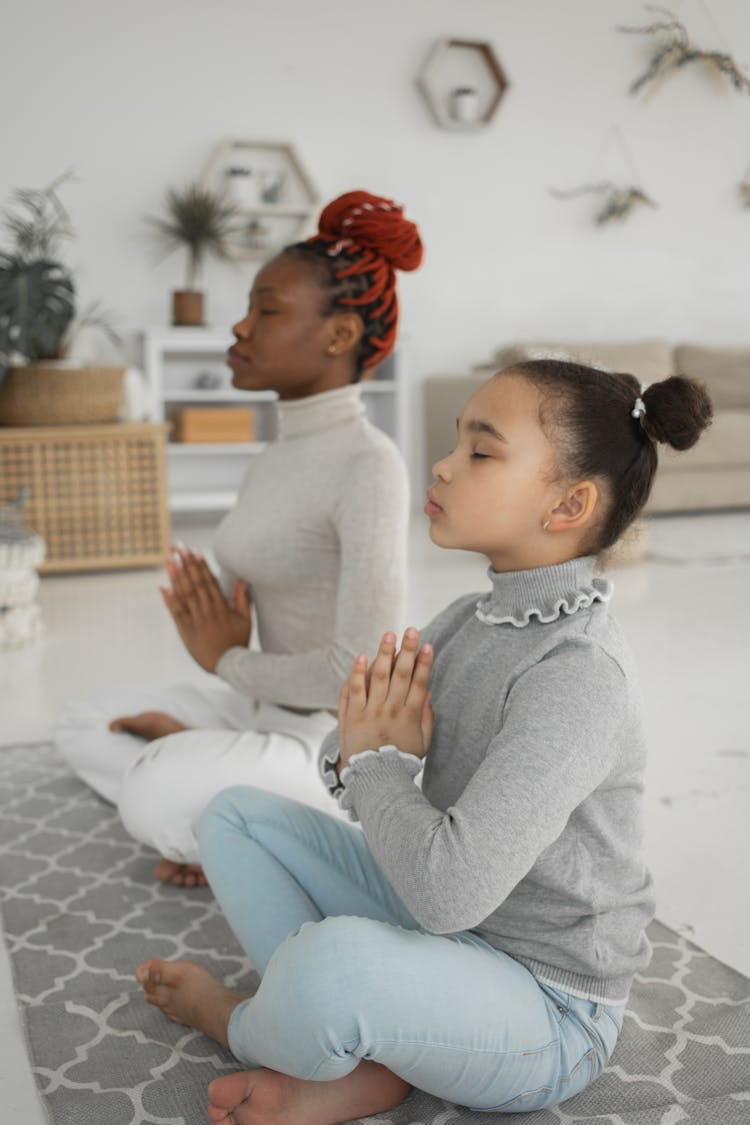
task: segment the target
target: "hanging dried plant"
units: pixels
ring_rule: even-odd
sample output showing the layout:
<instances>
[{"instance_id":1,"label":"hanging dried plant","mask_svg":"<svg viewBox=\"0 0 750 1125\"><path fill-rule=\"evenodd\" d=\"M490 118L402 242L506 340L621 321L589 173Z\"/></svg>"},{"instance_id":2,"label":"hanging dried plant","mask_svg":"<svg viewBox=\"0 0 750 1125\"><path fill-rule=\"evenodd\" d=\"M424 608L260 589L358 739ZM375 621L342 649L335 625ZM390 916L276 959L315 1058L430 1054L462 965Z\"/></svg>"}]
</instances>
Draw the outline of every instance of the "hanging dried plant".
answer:
<instances>
[{"instance_id":1,"label":"hanging dried plant","mask_svg":"<svg viewBox=\"0 0 750 1125\"><path fill-rule=\"evenodd\" d=\"M565 191L551 189L550 194L556 199L569 199L585 194L597 194L604 197L600 208L595 215L595 221L599 226L614 220L622 220L628 216L633 209L640 205L645 205L655 208L659 205L637 186L620 186L611 181L602 181L595 184L584 185Z\"/></svg>"},{"instance_id":2,"label":"hanging dried plant","mask_svg":"<svg viewBox=\"0 0 750 1125\"><path fill-rule=\"evenodd\" d=\"M648 84L668 75L691 63L703 63L717 74L727 78L738 92L750 93L750 77L744 73L728 53L716 51L707 51L691 46L686 28L669 10L653 5L646 5L650 10L661 13L666 18L642 27L618 27L620 32L638 34L666 34L670 38L655 50L646 71L630 85L629 92L635 94Z\"/></svg>"},{"instance_id":3,"label":"hanging dried plant","mask_svg":"<svg viewBox=\"0 0 750 1125\"><path fill-rule=\"evenodd\" d=\"M738 188L743 207L748 208L750 207L750 180L745 179L739 183Z\"/></svg>"}]
</instances>

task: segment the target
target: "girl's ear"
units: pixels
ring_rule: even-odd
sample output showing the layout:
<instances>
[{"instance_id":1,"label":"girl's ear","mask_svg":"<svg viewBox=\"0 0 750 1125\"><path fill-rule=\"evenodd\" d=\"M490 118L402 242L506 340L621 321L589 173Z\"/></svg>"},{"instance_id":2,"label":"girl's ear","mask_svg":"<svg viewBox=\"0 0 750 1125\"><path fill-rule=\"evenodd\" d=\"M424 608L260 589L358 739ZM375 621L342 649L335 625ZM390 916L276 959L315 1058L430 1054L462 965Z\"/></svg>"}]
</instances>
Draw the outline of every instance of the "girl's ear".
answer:
<instances>
[{"instance_id":1,"label":"girl's ear","mask_svg":"<svg viewBox=\"0 0 750 1125\"><path fill-rule=\"evenodd\" d=\"M550 511L545 527L548 532L558 532L584 529L591 523L599 500L599 488L594 481L588 480L578 483L571 487L563 499L555 508Z\"/></svg>"},{"instance_id":2,"label":"girl's ear","mask_svg":"<svg viewBox=\"0 0 750 1125\"><path fill-rule=\"evenodd\" d=\"M359 315L355 313L336 313L330 319L330 337L327 351L328 355L344 355L356 349L363 335L364 325Z\"/></svg>"}]
</instances>

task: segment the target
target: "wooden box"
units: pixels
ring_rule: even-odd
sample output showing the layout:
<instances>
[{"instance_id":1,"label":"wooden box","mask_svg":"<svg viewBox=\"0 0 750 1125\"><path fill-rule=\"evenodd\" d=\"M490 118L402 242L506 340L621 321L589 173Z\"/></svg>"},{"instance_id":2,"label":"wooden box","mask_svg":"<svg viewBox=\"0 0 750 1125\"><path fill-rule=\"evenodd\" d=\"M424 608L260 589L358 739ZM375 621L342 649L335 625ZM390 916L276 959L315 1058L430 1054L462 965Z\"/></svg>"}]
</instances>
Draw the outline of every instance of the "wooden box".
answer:
<instances>
[{"instance_id":1,"label":"wooden box","mask_svg":"<svg viewBox=\"0 0 750 1125\"><path fill-rule=\"evenodd\" d=\"M28 427L0 427L0 504L10 502L24 486L29 493L23 522L44 539L48 550L41 573L162 565L168 551L170 531L166 494L166 426L155 424L78 425L74 426Z\"/></svg>"},{"instance_id":2,"label":"wooden box","mask_svg":"<svg viewBox=\"0 0 750 1125\"><path fill-rule=\"evenodd\" d=\"M174 440L186 443L252 442L254 438L254 415L251 409L240 407L213 408L203 407L185 407L176 412L174 418Z\"/></svg>"}]
</instances>

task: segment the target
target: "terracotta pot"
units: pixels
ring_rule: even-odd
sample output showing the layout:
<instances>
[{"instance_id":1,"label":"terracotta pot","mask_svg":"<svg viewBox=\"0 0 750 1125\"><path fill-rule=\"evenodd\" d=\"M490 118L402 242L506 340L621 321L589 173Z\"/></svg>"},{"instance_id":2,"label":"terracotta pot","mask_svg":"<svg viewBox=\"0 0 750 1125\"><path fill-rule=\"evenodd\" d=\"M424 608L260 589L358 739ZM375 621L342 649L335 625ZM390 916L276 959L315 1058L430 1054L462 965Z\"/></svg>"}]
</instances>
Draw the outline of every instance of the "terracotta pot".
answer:
<instances>
[{"instance_id":1,"label":"terracotta pot","mask_svg":"<svg viewBox=\"0 0 750 1125\"><path fill-rule=\"evenodd\" d=\"M0 426L50 426L116 422L123 399L123 384L125 368L120 366L100 367L74 367L49 361L10 369L0 393Z\"/></svg>"},{"instance_id":2,"label":"terracotta pot","mask_svg":"<svg viewBox=\"0 0 750 1125\"><path fill-rule=\"evenodd\" d=\"M172 321L174 325L185 325L200 326L204 324L204 294L200 291L186 290L172 292Z\"/></svg>"}]
</instances>

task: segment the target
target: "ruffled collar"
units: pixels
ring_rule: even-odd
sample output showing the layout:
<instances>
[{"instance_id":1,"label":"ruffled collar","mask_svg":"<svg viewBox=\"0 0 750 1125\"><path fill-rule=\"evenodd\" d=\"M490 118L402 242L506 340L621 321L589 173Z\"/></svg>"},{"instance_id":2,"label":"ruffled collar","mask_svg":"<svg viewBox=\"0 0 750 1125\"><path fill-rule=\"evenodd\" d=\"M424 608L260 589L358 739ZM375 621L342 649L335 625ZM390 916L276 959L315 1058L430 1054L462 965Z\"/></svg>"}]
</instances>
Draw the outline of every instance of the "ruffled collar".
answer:
<instances>
[{"instance_id":1,"label":"ruffled collar","mask_svg":"<svg viewBox=\"0 0 750 1125\"><path fill-rule=\"evenodd\" d=\"M492 582L492 590L477 602L476 615L479 620L488 625L509 624L519 628L526 626L534 618L543 623L552 622L564 614L571 615L590 606L596 601L607 602L612 597L613 587L611 581L593 577L594 556L586 556L552 566L527 570L498 573L489 567L488 575Z\"/></svg>"},{"instance_id":2,"label":"ruffled collar","mask_svg":"<svg viewBox=\"0 0 750 1125\"><path fill-rule=\"evenodd\" d=\"M279 401L277 405L278 415L278 434L281 439L291 439L322 431L346 421L353 420L364 414L365 409L361 399L361 392L359 384L352 384L346 386L300 399Z\"/></svg>"}]
</instances>

